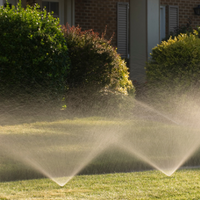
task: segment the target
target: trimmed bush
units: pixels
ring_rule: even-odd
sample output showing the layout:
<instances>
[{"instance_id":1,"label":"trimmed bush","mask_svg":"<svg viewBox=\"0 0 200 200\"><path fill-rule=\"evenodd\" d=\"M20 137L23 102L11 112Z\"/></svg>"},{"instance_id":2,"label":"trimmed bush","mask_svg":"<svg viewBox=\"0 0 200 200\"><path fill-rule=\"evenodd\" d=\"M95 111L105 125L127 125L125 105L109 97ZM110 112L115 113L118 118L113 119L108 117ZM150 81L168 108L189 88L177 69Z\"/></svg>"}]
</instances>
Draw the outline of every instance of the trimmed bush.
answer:
<instances>
[{"instance_id":1,"label":"trimmed bush","mask_svg":"<svg viewBox=\"0 0 200 200\"><path fill-rule=\"evenodd\" d=\"M126 116L128 112L127 110L131 111L130 107L133 107L133 100L135 89L132 83L129 79L129 73L125 62L110 44L111 40L109 41L104 39L106 32L103 33L101 37L99 37L98 33L94 33L93 30L83 31L78 27L71 27L67 26L63 28L69 50L69 54L71 62L70 74L68 80L69 89L67 93L66 100L67 110L71 113L85 114L89 115L94 114L103 115L107 114L112 115L125 114Z\"/></svg>"},{"instance_id":2,"label":"trimmed bush","mask_svg":"<svg viewBox=\"0 0 200 200\"><path fill-rule=\"evenodd\" d=\"M191 25L192 23L191 19L189 19L188 23L175 28L173 32L169 32L171 33L162 40L164 41L166 41L171 37L173 40L175 36L176 37L180 34L185 34L189 35L194 33L193 29Z\"/></svg>"},{"instance_id":3,"label":"trimmed bush","mask_svg":"<svg viewBox=\"0 0 200 200\"><path fill-rule=\"evenodd\" d=\"M69 86L71 88L75 87L96 85L105 91L120 94L126 95L130 94L134 94L134 88L131 81L129 79L129 74L128 69L125 62L116 51L110 44L111 40L107 41L104 37L105 35L105 31L102 35L102 37L98 37L98 33L94 33L93 30L83 31L78 27L71 27L67 26L62 28L66 39L69 50L69 54L71 62L70 76L68 80Z\"/></svg>"},{"instance_id":4,"label":"trimmed bush","mask_svg":"<svg viewBox=\"0 0 200 200\"><path fill-rule=\"evenodd\" d=\"M152 50L151 59L146 66L147 82L151 84L156 84L158 88L160 84L161 87L166 86L173 86L173 89L181 90L185 90L190 87L199 84L200 76L200 40L198 37L198 32L194 30L194 33L189 35L185 34L180 34L173 39L171 37L168 41L164 41L159 45Z\"/></svg>"},{"instance_id":5,"label":"trimmed bush","mask_svg":"<svg viewBox=\"0 0 200 200\"><path fill-rule=\"evenodd\" d=\"M0 84L1 88L12 89L13 87L17 90L31 89L37 89L37 88L62 90L65 88L66 79L68 74L70 62L67 50L68 50L64 36L59 25L59 19L54 18L51 14L46 12L46 10L41 11L37 4L33 9L29 6L25 9L21 7L21 2L19 2L17 6L10 8L8 5L6 8L0 7L0 40L1 38L0 47Z\"/></svg>"},{"instance_id":6,"label":"trimmed bush","mask_svg":"<svg viewBox=\"0 0 200 200\"><path fill-rule=\"evenodd\" d=\"M144 97L144 101L151 104L158 110L167 113L171 116L189 116L185 110L191 106L190 104L193 100L198 101L200 94L199 85L200 87L200 39L198 36L198 31L194 30L192 34L180 34L172 39L171 37L168 41L164 41L159 45L152 49L151 60L147 63L146 67L146 71L147 83L145 89L146 92Z\"/></svg>"}]
</instances>

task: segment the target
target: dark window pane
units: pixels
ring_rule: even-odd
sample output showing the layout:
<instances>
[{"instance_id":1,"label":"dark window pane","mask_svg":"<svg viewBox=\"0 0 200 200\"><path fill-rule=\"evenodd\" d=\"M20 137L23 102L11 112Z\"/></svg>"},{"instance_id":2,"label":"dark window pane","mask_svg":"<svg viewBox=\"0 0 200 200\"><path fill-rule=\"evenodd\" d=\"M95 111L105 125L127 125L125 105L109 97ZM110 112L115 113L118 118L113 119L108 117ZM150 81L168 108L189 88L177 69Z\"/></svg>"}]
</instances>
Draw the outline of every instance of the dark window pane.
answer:
<instances>
[{"instance_id":1,"label":"dark window pane","mask_svg":"<svg viewBox=\"0 0 200 200\"><path fill-rule=\"evenodd\" d=\"M50 2L50 11L53 11L54 12L54 16L57 17L59 16L59 2Z\"/></svg>"},{"instance_id":2,"label":"dark window pane","mask_svg":"<svg viewBox=\"0 0 200 200\"><path fill-rule=\"evenodd\" d=\"M49 2L43 1L42 4L42 8L43 10L46 6L46 11L49 12L50 12L49 6Z\"/></svg>"}]
</instances>

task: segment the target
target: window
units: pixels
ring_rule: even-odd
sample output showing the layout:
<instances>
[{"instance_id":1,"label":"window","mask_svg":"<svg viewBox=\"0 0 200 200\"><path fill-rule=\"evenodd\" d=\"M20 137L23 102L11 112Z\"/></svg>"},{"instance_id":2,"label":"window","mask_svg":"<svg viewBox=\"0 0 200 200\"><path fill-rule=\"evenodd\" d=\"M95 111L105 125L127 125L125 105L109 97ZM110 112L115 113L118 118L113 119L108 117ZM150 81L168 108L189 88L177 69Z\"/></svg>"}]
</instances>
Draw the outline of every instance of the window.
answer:
<instances>
[{"instance_id":1,"label":"window","mask_svg":"<svg viewBox=\"0 0 200 200\"><path fill-rule=\"evenodd\" d=\"M52 15L55 17L60 19L60 24L64 24L64 4L63 0L43 0L42 3L42 9L46 8L47 12L52 12L52 10L54 14Z\"/></svg>"},{"instance_id":2,"label":"window","mask_svg":"<svg viewBox=\"0 0 200 200\"><path fill-rule=\"evenodd\" d=\"M127 58L129 57L128 50L128 40L129 34L128 36L129 16L129 12L128 14L129 9L129 5L130 4L126 3L119 2L117 5L117 45L118 51L119 55L120 53L122 58Z\"/></svg>"},{"instance_id":3,"label":"window","mask_svg":"<svg viewBox=\"0 0 200 200\"><path fill-rule=\"evenodd\" d=\"M179 26L179 10L178 6L173 6L169 5L169 13L168 26L168 30L169 34L172 33L174 33Z\"/></svg>"},{"instance_id":4,"label":"window","mask_svg":"<svg viewBox=\"0 0 200 200\"><path fill-rule=\"evenodd\" d=\"M43 1L42 4L42 9L45 8L46 8L47 12L52 12L53 11L54 12L53 16L57 18L58 16L59 18L59 2L53 2Z\"/></svg>"},{"instance_id":5,"label":"window","mask_svg":"<svg viewBox=\"0 0 200 200\"><path fill-rule=\"evenodd\" d=\"M0 0L0 6L4 6L6 3L7 5L7 1L12 7L12 5L16 6L18 2L17 0Z\"/></svg>"}]
</instances>

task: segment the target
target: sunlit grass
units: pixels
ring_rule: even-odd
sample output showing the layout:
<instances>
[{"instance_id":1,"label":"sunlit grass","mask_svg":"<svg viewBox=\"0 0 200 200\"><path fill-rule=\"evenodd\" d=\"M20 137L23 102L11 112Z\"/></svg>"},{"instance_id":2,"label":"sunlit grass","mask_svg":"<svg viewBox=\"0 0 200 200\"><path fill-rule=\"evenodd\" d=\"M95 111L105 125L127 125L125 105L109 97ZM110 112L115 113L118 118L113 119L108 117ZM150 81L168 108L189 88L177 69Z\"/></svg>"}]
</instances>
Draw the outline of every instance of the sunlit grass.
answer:
<instances>
[{"instance_id":1,"label":"sunlit grass","mask_svg":"<svg viewBox=\"0 0 200 200\"><path fill-rule=\"evenodd\" d=\"M17 125L14 125L0 126L0 134L42 134L47 133L49 134L62 132L62 130L66 132L66 127L70 130L77 131L74 129L79 129L79 127L83 128L83 130L88 128L88 126L102 126L111 125L109 126L116 125L125 125L129 122L118 119L114 119L100 118L93 117L91 118L82 118L84 119L79 118L63 120L51 122L41 122L31 123L29 124L25 123Z\"/></svg>"},{"instance_id":2,"label":"sunlit grass","mask_svg":"<svg viewBox=\"0 0 200 200\"><path fill-rule=\"evenodd\" d=\"M181 151L188 152L185 142L189 142L194 146L193 140L198 141L195 136L190 142L190 137L196 130L190 130L184 127L180 127L173 124L169 124L153 121L133 119L107 118L97 117L92 117L88 118L79 118L60 120L50 122L48 121L43 121L32 123L28 123L13 125L8 125L0 126L0 137L9 143L5 146L7 150L14 148L14 152L11 152L14 156L10 159L7 152L0 152L0 181L25 179L42 177L43 175L39 176L37 172L35 175L34 169L28 167L29 173L23 163L24 151L30 158L34 156L39 164L47 158L39 155L49 155L47 160L50 161L52 156L52 167L65 168L65 165L73 165L77 167L81 165L78 160L80 154L86 157L93 151L97 150L97 153L94 158L86 163L79 173L84 174L90 174L135 171L149 169L153 166L158 169L162 168L171 163L173 170L177 170L176 166L182 165L191 156L193 152L187 156L185 153L181 153ZM109 142L107 146L105 144L105 151L103 147L99 155L98 153L98 146L105 142ZM77 159L67 164L67 160L73 156L77 156ZM199 165L199 155L195 161L195 165ZM18 159L18 155L21 161L17 162L12 160L14 158ZM179 145L179 151L171 149ZM61 154L65 160L58 159ZM2 151L5 148L0 146ZM199 147L196 145L195 150ZM158 162L160 166L156 166ZM25 149L22 151L21 148Z\"/></svg>"},{"instance_id":3,"label":"sunlit grass","mask_svg":"<svg viewBox=\"0 0 200 200\"><path fill-rule=\"evenodd\" d=\"M195 170L179 171L170 177L164 175L157 171L135 172L137 173L96 175L82 176L75 174L94 174L120 172L127 172L150 169L157 164L163 167L162 163L166 164L175 162L179 158L181 161L183 155L175 149L175 152L170 150L180 144L180 151L185 150L188 146L187 142L193 143L199 136L195 134L198 130L180 126L153 121L130 119L90 117L92 118L79 118L51 121L43 121L32 123L24 123L13 125L8 125L0 126L0 139L12 139L12 144L14 148L16 142L28 152L30 156L35 155L37 163L42 163L45 156L37 159L37 156L50 154L47 160L51 161L51 156L56 159L56 155L68 153L77 156L81 153L86 152L85 156L97 147L101 140L105 142L109 141L111 145L105 146L106 149L83 165L77 173L72 173L72 178L64 187L60 187L49 179L9 182L2 182L7 181L39 178L44 177L44 173L31 166L27 166L23 161L23 151L19 154L22 160L18 161L12 158L8 158L6 153L1 152L0 160L0 199L101 199L191 199L194 192L200 198L199 187L199 170ZM57 166L60 171L66 170L66 166L72 165L72 170L76 167L82 166L82 161L74 160L75 163L67 163L68 159L59 161L59 155L57 161L52 161L50 170ZM48 163L45 162L42 169L46 170ZM174 143L169 149L167 141ZM199 155L194 165L199 164ZM194 133L194 139L189 137ZM91 147L93 142L95 142L94 148ZM39 154L34 154L36 149ZM191 153L186 159L193 155ZM18 156L18 151L14 154ZM154 148L157 144L158 149ZM16 151L18 146L15 146ZM117 137L116 143L114 142Z\"/></svg>"},{"instance_id":4,"label":"sunlit grass","mask_svg":"<svg viewBox=\"0 0 200 200\"><path fill-rule=\"evenodd\" d=\"M8 182L0 183L0 199L71 199L83 199L92 200L99 199L103 200L112 199L127 199L174 199L200 199L200 170L180 170L170 177L168 177L157 171L152 171L128 173L122 173L99 175L75 176L68 184L63 187L61 187L48 179L43 179L24 181Z\"/></svg>"}]
</instances>

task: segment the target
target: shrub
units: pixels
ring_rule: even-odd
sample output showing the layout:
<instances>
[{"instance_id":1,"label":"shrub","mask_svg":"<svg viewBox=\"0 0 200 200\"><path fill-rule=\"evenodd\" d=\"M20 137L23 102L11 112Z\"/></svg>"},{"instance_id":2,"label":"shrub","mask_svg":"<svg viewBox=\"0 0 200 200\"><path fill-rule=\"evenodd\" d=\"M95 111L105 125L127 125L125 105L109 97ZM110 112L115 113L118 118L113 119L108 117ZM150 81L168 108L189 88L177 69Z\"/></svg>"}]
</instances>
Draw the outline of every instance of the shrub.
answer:
<instances>
[{"instance_id":1,"label":"shrub","mask_svg":"<svg viewBox=\"0 0 200 200\"><path fill-rule=\"evenodd\" d=\"M182 34L187 34L188 36L192 34L195 35L197 35L197 30L198 32L198 37L200 37L200 27L197 27L195 30L196 30L195 32L193 28L192 25L192 21L189 17L188 22L189 23L183 24L182 25L175 28L173 32L169 32L171 33L163 39L163 41L167 41L171 38L173 39L179 35Z\"/></svg>"},{"instance_id":2,"label":"shrub","mask_svg":"<svg viewBox=\"0 0 200 200\"><path fill-rule=\"evenodd\" d=\"M199 99L197 98L200 94L199 86L200 80L200 39L198 36L198 32L194 30L193 34L180 34L173 39L171 37L168 41L164 41L159 45L152 49L151 60L148 61L146 65L146 76L147 80L146 89L146 100L156 107L156 108L165 112L170 112L170 116L173 113L180 114L183 109L178 109L182 105L186 105L187 99Z\"/></svg>"},{"instance_id":3,"label":"shrub","mask_svg":"<svg viewBox=\"0 0 200 200\"><path fill-rule=\"evenodd\" d=\"M59 20L54 18L51 14L46 12L46 10L41 11L37 4L33 9L29 5L25 10L21 6L21 2L19 2L17 6L10 8L8 5L6 8L0 7L0 36L1 40L0 45L0 82L1 88L13 88L18 89L27 88L31 89L42 88L52 88L59 90L64 88L69 68L69 57L67 51L68 50L64 36L59 25Z\"/></svg>"},{"instance_id":4,"label":"shrub","mask_svg":"<svg viewBox=\"0 0 200 200\"><path fill-rule=\"evenodd\" d=\"M189 23L183 24L182 25L175 28L173 32L169 32L171 33L167 36L166 37L166 38L162 40L167 41L170 37L174 39L176 37L180 34L184 34L182 33L189 35L194 33L192 26L192 21L189 17L188 22Z\"/></svg>"},{"instance_id":5,"label":"shrub","mask_svg":"<svg viewBox=\"0 0 200 200\"><path fill-rule=\"evenodd\" d=\"M68 80L69 90L66 98L68 111L85 114L110 114L112 115L122 113L128 113L126 112L122 112L133 105L131 99L133 100L135 90L134 87L129 79L129 73L125 62L110 44L111 40L109 41L105 40L104 38L106 31L102 34L101 38L97 33L92 32L94 30L83 31L78 27L71 27L67 26L63 28L69 50L69 54L71 62L70 74Z\"/></svg>"},{"instance_id":6,"label":"shrub","mask_svg":"<svg viewBox=\"0 0 200 200\"><path fill-rule=\"evenodd\" d=\"M173 39L171 37L168 41L164 41L159 45L152 50L151 59L147 64L146 67L147 81L152 84L155 83L158 87L158 83L163 86L177 86L178 90L186 89L192 85L195 85L199 83L200 75L200 40L198 37L198 32L194 30L194 34L180 34Z\"/></svg>"},{"instance_id":7,"label":"shrub","mask_svg":"<svg viewBox=\"0 0 200 200\"><path fill-rule=\"evenodd\" d=\"M129 74L128 69L125 62L116 51L110 44L111 40L108 41L104 39L105 31L100 38L97 33L94 33L93 30L83 31L78 27L71 27L67 26L62 28L64 32L69 50L69 54L71 61L71 65L70 76L68 81L70 88L90 85L96 85L107 92L109 92L126 95L131 93L132 95L134 92L134 88L131 81L129 79Z\"/></svg>"}]
</instances>

